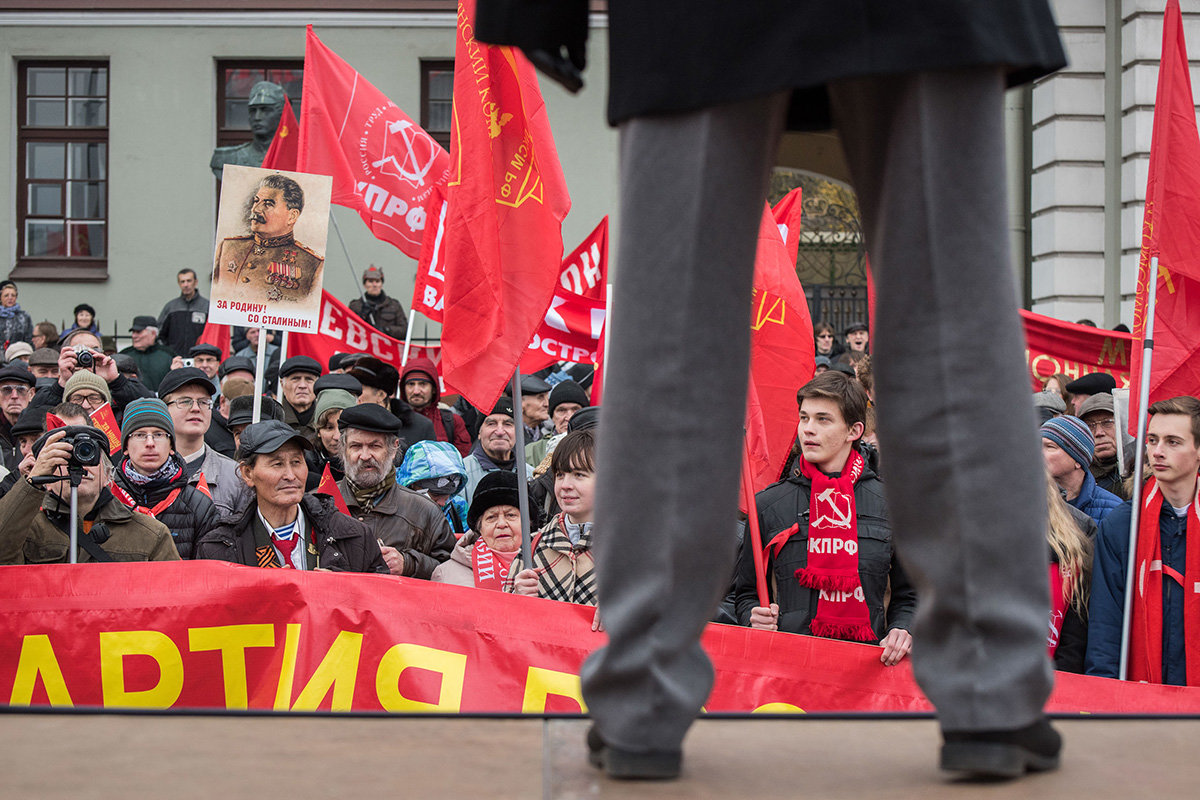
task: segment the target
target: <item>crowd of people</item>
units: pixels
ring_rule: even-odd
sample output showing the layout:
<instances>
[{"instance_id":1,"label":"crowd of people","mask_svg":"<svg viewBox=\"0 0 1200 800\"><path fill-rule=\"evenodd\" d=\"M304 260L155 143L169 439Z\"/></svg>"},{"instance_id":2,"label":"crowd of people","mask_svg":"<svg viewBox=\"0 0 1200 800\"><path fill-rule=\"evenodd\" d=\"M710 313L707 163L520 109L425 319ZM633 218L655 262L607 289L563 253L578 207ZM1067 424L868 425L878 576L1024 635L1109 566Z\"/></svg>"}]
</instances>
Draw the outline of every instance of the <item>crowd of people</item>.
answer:
<instances>
[{"instance_id":1,"label":"crowd of people","mask_svg":"<svg viewBox=\"0 0 1200 800\"><path fill-rule=\"evenodd\" d=\"M505 395L489 410L443 401L434 362L416 357L400 368L364 353L337 353L326 365L304 355L278 361L261 397L255 397L257 330L242 331L233 355L197 341L208 314L193 271L178 274L180 293L156 316L138 315L131 326L133 345L117 353L103 347L93 307L81 303L66 331L38 335L11 282L0 288L0 326L10 336L0 377L0 564L54 563L68 560L68 473L74 444L90 437L111 457L79 467L79 561L217 559L258 567L376 572L596 606L592 526L598 409L583 386L559 367L522 378L520 409ZM867 324L855 321L839 334L826 322L814 325L815 375L797 390L799 424L791 455L776 482L755 497L759 549L754 547L744 518L728 546L738 549L736 568L714 622L878 644L883 664L897 664L919 645L909 632L921 600L897 554L882 486L888 462L875 437L872 365ZM1051 588L1047 650L1060 670L1116 677L1120 654L1134 441L1117 423L1112 376L1098 372L1074 379L1055 374L1031 400L1031 422L1039 423L1047 489L1046 542ZM1193 517L1200 460L1200 400L1185 396L1151 405L1146 457L1147 502L1137 548L1155 590L1134 602L1133 678L1185 685L1200 666L1190 628L1200 622L1182 587L1199 573L1200 549L1183 546ZM378 325L393 325L379 269L364 272ZM519 468L526 478L532 562L523 562ZM106 408L119 428L119 447L96 427ZM524 461L514 452L518 423L527 443Z\"/></svg>"}]
</instances>

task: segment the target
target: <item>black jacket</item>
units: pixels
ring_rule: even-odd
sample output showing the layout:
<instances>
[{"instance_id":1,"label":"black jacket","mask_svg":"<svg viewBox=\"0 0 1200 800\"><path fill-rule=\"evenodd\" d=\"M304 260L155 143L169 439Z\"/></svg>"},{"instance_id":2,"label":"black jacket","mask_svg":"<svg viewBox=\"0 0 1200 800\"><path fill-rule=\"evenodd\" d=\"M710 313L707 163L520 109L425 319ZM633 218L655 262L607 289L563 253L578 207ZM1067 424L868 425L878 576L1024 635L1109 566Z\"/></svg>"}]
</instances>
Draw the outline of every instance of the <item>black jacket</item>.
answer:
<instances>
[{"instance_id":1,"label":"black jacket","mask_svg":"<svg viewBox=\"0 0 1200 800\"><path fill-rule=\"evenodd\" d=\"M878 640L893 628L910 629L916 608L916 592L896 558L882 485L878 477L868 467L855 485L854 490L858 544L858 569L873 630ZM807 565L810 480L800 475L794 475L756 494L761 539L764 549L777 534L798 523L799 529L780 550L779 557L768 560L768 582L773 601L779 604L779 631L808 634L810 624L817 611L818 592L799 584L795 576L796 570ZM753 551L747 534L739 551L734 591L737 617L740 624L749 625L751 608L758 605ZM891 599L886 609L883 603L890 583Z\"/></svg>"},{"instance_id":2,"label":"black jacket","mask_svg":"<svg viewBox=\"0 0 1200 800\"><path fill-rule=\"evenodd\" d=\"M793 89L789 127L808 129L829 128L830 116L826 85L841 78L993 65L1005 67L1012 85L1034 79L1067 63L1047 0L909 0L905 2L830 2L826 0L756 0L745 4L722 0L609 0L609 121L614 124L639 116L701 109ZM556 50L562 45L581 47L586 39L588 3L584 0L479 0L475 33L479 41Z\"/></svg>"},{"instance_id":3,"label":"black jacket","mask_svg":"<svg viewBox=\"0 0 1200 800\"><path fill-rule=\"evenodd\" d=\"M407 332L407 317L401 302L381 292L378 298L367 298L365 305L362 297L353 299L348 304L350 310L363 319L368 324L386 335L399 340L404 340Z\"/></svg>"},{"instance_id":4,"label":"black jacket","mask_svg":"<svg viewBox=\"0 0 1200 800\"><path fill-rule=\"evenodd\" d=\"M235 443L232 433L229 429L227 419L214 407L212 414L212 420L204 438L206 444L215 451L230 458L235 458Z\"/></svg>"},{"instance_id":5,"label":"black jacket","mask_svg":"<svg viewBox=\"0 0 1200 800\"><path fill-rule=\"evenodd\" d=\"M404 400L397 398L389 398L389 411L400 420L402 424L399 433L404 449L419 441L436 441L436 435L433 424L430 420L417 412Z\"/></svg>"},{"instance_id":6,"label":"black jacket","mask_svg":"<svg viewBox=\"0 0 1200 800\"><path fill-rule=\"evenodd\" d=\"M176 454L172 454L171 459L179 469L178 475L171 481L155 481L141 487L128 479L124 471L128 457L122 459L113 471L113 483L131 497L144 513L168 497L174 490L179 489L179 493L171 504L153 516L169 529L181 559L187 560L194 557L195 545L200 536L216 525L219 516L217 508L210 497L188 483L188 475L181 458Z\"/></svg>"},{"instance_id":7,"label":"black jacket","mask_svg":"<svg viewBox=\"0 0 1200 800\"><path fill-rule=\"evenodd\" d=\"M308 524L306 534L309 541L315 544L317 554L310 558L309 565L335 571L378 573L385 574L389 572L374 536L366 525L339 512L332 498L326 495L305 494L300 503ZM252 566L257 566L256 549L269 543L258 516L257 501L252 501L241 513L223 516L215 527L201 537L197 545L195 558L222 560Z\"/></svg>"}]
</instances>

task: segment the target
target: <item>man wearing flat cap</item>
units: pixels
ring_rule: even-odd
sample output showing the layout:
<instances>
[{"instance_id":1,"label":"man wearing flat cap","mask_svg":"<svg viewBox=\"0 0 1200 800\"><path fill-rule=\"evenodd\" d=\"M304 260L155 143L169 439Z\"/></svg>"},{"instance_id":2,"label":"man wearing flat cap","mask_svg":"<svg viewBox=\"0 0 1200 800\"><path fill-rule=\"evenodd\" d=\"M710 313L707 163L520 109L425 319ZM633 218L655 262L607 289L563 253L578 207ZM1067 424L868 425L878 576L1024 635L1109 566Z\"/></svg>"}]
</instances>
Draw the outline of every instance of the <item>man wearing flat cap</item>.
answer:
<instances>
[{"instance_id":1,"label":"man wearing flat cap","mask_svg":"<svg viewBox=\"0 0 1200 800\"><path fill-rule=\"evenodd\" d=\"M282 403L285 410L284 421L299 433L310 429L315 403L314 383L322 374L322 368L319 362L309 356L294 356L285 360L280 367L279 373L283 396Z\"/></svg>"},{"instance_id":2,"label":"man wearing flat cap","mask_svg":"<svg viewBox=\"0 0 1200 800\"><path fill-rule=\"evenodd\" d=\"M549 417L548 403L551 386L545 381L534 375L522 376L521 382L522 402L522 419L525 431L526 442L530 443L538 440L543 436L544 432L542 425Z\"/></svg>"},{"instance_id":3,"label":"man wearing flat cap","mask_svg":"<svg viewBox=\"0 0 1200 800\"><path fill-rule=\"evenodd\" d=\"M359 404L375 404L389 411L400 422L399 435L406 447L418 441L436 440L435 430L432 422L414 410L406 401L395 396L399 385L399 372L394 366L371 356L364 356L356 359L347 373L362 383L362 393L358 400Z\"/></svg>"},{"instance_id":4,"label":"man wearing flat cap","mask_svg":"<svg viewBox=\"0 0 1200 800\"><path fill-rule=\"evenodd\" d=\"M238 450L239 474L244 483L254 491L254 498L240 513L224 515L217 526L202 536L197 544L196 557L267 568L383 573L389 571L374 536L366 525L341 513L330 496L303 492L308 471L304 453L312 448L308 440L281 421L272 420L249 425L242 433Z\"/></svg>"},{"instance_id":5,"label":"man wearing flat cap","mask_svg":"<svg viewBox=\"0 0 1200 800\"><path fill-rule=\"evenodd\" d=\"M191 347L187 352L187 357L192 360L192 366L204 372L219 393L220 385L218 376L222 355L221 349L214 345L205 343L200 343ZM182 362L177 366L183 366Z\"/></svg>"},{"instance_id":6,"label":"man wearing flat cap","mask_svg":"<svg viewBox=\"0 0 1200 800\"><path fill-rule=\"evenodd\" d=\"M1130 499L1130 492L1125 488L1124 473L1131 472L1135 443L1125 430L1119 428L1116 421L1114 399L1111 393L1103 392L1089 396L1076 409L1076 414L1092 432L1095 444L1093 460L1090 469L1097 486L1125 500ZM1121 463L1118 448L1118 436L1121 440L1125 463Z\"/></svg>"},{"instance_id":7,"label":"man wearing flat cap","mask_svg":"<svg viewBox=\"0 0 1200 800\"><path fill-rule=\"evenodd\" d=\"M515 472L515 418L512 400L506 396L501 396L491 411L481 423L478 437L469 454L463 459L467 481L465 494L469 503L480 480L486 473L502 469ZM523 464L528 480L533 478L533 470L527 464Z\"/></svg>"},{"instance_id":8,"label":"man wearing flat cap","mask_svg":"<svg viewBox=\"0 0 1200 800\"><path fill-rule=\"evenodd\" d=\"M131 346L121 350L120 354L129 356L136 362L143 384L150 387L156 386L171 369L175 354L170 348L158 342L159 331L157 320L154 316L136 316L129 329L132 335L133 342Z\"/></svg>"},{"instance_id":9,"label":"man wearing flat cap","mask_svg":"<svg viewBox=\"0 0 1200 800\"><path fill-rule=\"evenodd\" d=\"M10 471L15 470L21 459L16 447L16 441L11 429L22 412L28 407L33 396L36 379L23 363L8 365L0 370L0 446L3 450L1 462Z\"/></svg>"},{"instance_id":10,"label":"man wearing flat cap","mask_svg":"<svg viewBox=\"0 0 1200 800\"><path fill-rule=\"evenodd\" d=\"M428 579L436 567L450 557L455 541L446 518L437 505L427 498L397 484L394 463L398 452L400 420L376 404L360 404L343 410L337 423L341 434L340 450L346 477L337 483L352 516L368 525L378 539L390 571L395 575Z\"/></svg>"}]
</instances>

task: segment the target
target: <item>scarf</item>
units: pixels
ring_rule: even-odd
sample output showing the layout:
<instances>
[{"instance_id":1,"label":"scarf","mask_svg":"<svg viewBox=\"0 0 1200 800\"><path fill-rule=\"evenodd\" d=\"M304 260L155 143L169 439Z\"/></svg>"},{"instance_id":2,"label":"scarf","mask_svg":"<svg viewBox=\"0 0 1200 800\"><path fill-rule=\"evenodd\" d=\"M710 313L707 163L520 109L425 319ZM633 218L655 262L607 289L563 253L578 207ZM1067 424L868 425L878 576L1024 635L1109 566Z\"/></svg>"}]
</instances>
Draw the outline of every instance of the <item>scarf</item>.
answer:
<instances>
[{"instance_id":1,"label":"scarf","mask_svg":"<svg viewBox=\"0 0 1200 800\"><path fill-rule=\"evenodd\" d=\"M365 511L371 511L376 503L380 500L385 493L395 485L396 478L394 469L385 468L383 478L377 485L369 487L361 487L348 477L346 479L357 504Z\"/></svg>"},{"instance_id":2,"label":"scarf","mask_svg":"<svg viewBox=\"0 0 1200 800\"><path fill-rule=\"evenodd\" d=\"M151 498L159 491L177 480L184 470L177 456L172 456L157 470L151 476L143 475L135 469L129 459L125 458L118 467L124 477L138 488L143 498ZM109 485L113 496L124 505L133 510L157 518L158 514L170 507L180 495L183 487L179 486L171 490L158 502L151 506L141 503L114 481Z\"/></svg>"},{"instance_id":3,"label":"scarf","mask_svg":"<svg viewBox=\"0 0 1200 800\"><path fill-rule=\"evenodd\" d=\"M11 318L23 312L19 303L16 303L10 307L0 306L0 318Z\"/></svg>"},{"instance_id":4,"label":"scarf","mask_svg":"<svg viewBox=\"0 0 1200 800\"><path fill-rule=\"evenodd\" d=\"M478 588L501 591L504 582L508 576L510 566L518 552L503 553L490 549L481 535L471 548L474 585Z\"/></svg>"},{"instance_id":5,"label":"scarf","mask_svg":"<svg viewBox=\"0 0 1200 800\"><path fill-rule=\"evenodd\" d=\"M1185 538L1187 542L1185 568L1183 576L1162 561L1159 519L1164 499L1152 477L1146 484L1147 490L1141 513L1135 555L1134 594L1132 606L1128 676L1130 680L1162 684L1163 575L1177 582L1183 590L1183 608L1186 672L1186 683L1190 686L1200 685L1200 594L1188 590L1200 581L1200 519L1197 508L1200 497L1194 497L1187 514Z\"/></svg>"},{"instance_id":6,"label":"scarf","mask_svg":"<svg viewBox=\"0 0 1200 800\"><path fill-rule=\"evenodd\" d=\"M858 571L858 544L854 484L865 469L865 461L857 449L853 449L839 477L828 476L801 457L799 462L800 473L811 481L808 533L807 565L795 571L800 585L819 591L816 613L810 625L811 632L817 636L858 641L873 641L877 639L870 625L870 618Z\"/></svg>"},{"instance_id":7,"label":"scarf","mask_svg":"<svg viewBox=\"0 0 1200 800\"><path fill-rule=\"evenodd\" d=\"M156 480L171 480L178 474L179 468L169 457L160 468L150 475L144 475L137 470L130 460L126 459L121 463L122 474L133 483L139 486L144 486Z\"/></svg>"}]
</instances>

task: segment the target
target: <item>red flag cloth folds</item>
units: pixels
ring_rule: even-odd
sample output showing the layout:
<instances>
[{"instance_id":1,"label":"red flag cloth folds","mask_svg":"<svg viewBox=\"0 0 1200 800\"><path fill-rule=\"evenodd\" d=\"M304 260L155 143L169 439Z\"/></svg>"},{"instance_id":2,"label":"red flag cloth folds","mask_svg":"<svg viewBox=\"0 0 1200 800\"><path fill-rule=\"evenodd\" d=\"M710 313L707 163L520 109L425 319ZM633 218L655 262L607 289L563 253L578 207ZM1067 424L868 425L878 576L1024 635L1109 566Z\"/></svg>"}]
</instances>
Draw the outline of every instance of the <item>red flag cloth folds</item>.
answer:
<instances>
[{"instance_id":1,"label":"red flag cloth folds","mask_svg":"<svg viewBox=\"0 0 1200 800\"><path fill-rule=\"evenodd\" d=\"M231 327L226 324L215 323L210 320L206 324L198 338L197 343L209 344L218 347L222 353L221 358L222 362L231 355Z\"/></svg>"},{"instance_id":2,"label":"red flag cloth folds","mask_svg":"<svg viewBox=\"0 0 1200 800\"><path fill-rule=\"evenodd\" d=\"M756 258L751 327L751 372L746 417L749 459L753 473L753 491L758 492L776 480L795 438L798 421L796 391L812 377L815 361L811 319L806 298L795 269L795 245L782 239L780 234L799 237L801 211L797 188L782 200L775 209L765 208L761 223ZM748 510L750 501L743 489L740 501L743 510Z\"/></svg>"},{"instance_id":3,"label":"red flag cloth folds","mask_svg":"<svg viewBox=\"0 0 1200 800\"><path fill-rule=\"evenodd\" d=\"M375 236L417 259L426 225L425 202L435 186L445 182L449 169L449 154L402 110L318 39L309 25L307 30L304 83L299 131L297 171L329 175L333 177L332 203L356 210Z\"/></svg>"},{"instance_id":4,"label":"red flag cloth folds","mask_svg":"<svg viewBox=\"0 0 1200 800\"><path fill-rule=\"evenodd\" d=\"M299 126L291 106L285 95L285 101L283 106L281 119L266 155L261 168L288 171L297 171L299 148Z\"/></svg>"},{"instance_id":5,"label":"red flag cloth folds","mask_svg":"<svg viewBox=\"0 0 1200 800\"><path fill-rule=\"evenodd\" d=\"M1151 144L1134 319L1134 348L1131 372L1131 405L1136 405L1140 387L1151 262L1153 256L1159 257L1153 335L1154 351L1149 390L1149 403L1175 396L1200 394L1200 360L1193 357L1200 348L1200 147L1179 0L1168 0L1164 16L1163 38ZM1138 415L1145 412L1130 411L1130 431L1136 430Z\"/></svg>"},{"instance_id":6,"label":"red flag cloth folds","mask_svg":"<svg viewBox=\"0 0 1200 800\"><path fill-rule=\"evenodd\" d=\"M326 494L332 498L338 510L342 513L348 515L350 514L348 507L337 484L332 475L329 464L326 463L317 486L313 491L316 493Z\"/></svg>"},{"instance_id":7,"label":"red flag cloth folds","mask_svg":"<svg viewBox=\"0 0 1200 800\"><path fill-rule=\"evenodd\" d=\"M562 258L561 224L571 205L534 68L517 49L479 44L473 37L474 0L461 0L458 6L451 154L446 236L446 294L442 340L444 377L476 408L492 408L542 320L552 298Z\"/></svg>"},{"instance_id":8,"label":"red flag cloth folds","mask_svg":"<svg viewBox=\"0 0 1200 800\"><path fill-rule=\"evenodd\" d=\"M1119 389L1130 386L1129 359L1133 338L1131 334L1067 322L1020 309L1025 336L1027 361L1033 391L1040 391L1045 380L1055 374L1064 374L1073 379L1095 372L1103 372L1112 375Z\"/></svg>"}]
</instances>

